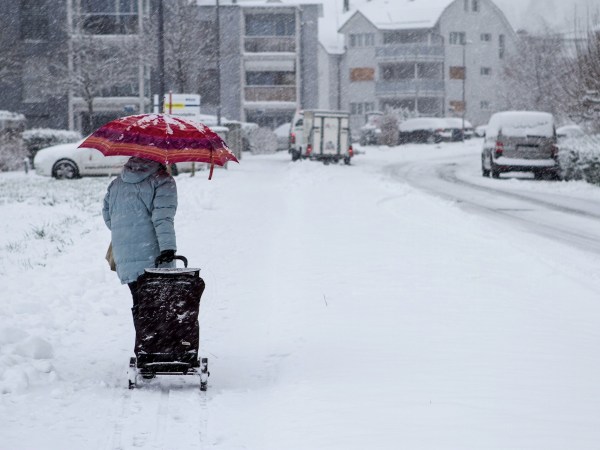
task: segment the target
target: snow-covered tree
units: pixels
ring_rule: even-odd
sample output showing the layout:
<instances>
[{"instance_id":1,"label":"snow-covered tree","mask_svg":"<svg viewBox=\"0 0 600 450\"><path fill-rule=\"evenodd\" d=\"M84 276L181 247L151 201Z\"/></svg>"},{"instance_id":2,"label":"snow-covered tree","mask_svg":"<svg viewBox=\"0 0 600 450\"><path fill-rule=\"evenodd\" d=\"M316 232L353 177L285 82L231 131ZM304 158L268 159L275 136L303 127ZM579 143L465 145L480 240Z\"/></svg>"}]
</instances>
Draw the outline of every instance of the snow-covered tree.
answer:
<instances>
[{"instance_id":1,"label":"snow-covered tree","mask_svg":"<svg viewBox=\"0 0 600 450\"><path fill-rule=\"evenodd\" d=\"M525 32L520 32L516 50L507 60L504 67L502 97L508 108L518 110L536 110L549 112L558 117L565 116L568 99L561 85L563 79L566 72L565 65L565 55L562 36L547 31L542 34L534 36L530 35Z\"/></svg>"},{"instance_id":2,"label":"snow-covered tree","mask_svg":"<svg viewBox=\"0 0 600 450\"><path fill-rule=\"evenodd\" d=\"M565 80L565 87L570 96L572 102L571 115L581 120L590 122L593 128L600 131L600 31L589 31L586 45L580 45L577 50L577 56L574 62L571 66L571 71L569 75L569 80Z\"/></svg>"}]
</instances>

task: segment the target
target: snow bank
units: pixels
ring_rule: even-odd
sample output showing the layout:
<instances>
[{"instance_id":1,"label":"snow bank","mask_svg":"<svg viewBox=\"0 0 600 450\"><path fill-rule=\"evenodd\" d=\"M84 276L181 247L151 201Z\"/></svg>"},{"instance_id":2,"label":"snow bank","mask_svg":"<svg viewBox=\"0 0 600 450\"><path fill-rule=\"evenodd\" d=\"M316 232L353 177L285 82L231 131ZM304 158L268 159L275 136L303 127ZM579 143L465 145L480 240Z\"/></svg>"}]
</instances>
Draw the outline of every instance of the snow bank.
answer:
<instances>
[{"instance_id":1,"label":"snow bank","mask_svg":"<svg viewBox=\"0 0 600 450\"><path fill-rule=\"evenodd\" d=\"M561 140L559 144L559 162L561 169L563 179L568 180L583 180L589 183L600 185L600 135L592 135Z\"/></svg>"}]
</instances>

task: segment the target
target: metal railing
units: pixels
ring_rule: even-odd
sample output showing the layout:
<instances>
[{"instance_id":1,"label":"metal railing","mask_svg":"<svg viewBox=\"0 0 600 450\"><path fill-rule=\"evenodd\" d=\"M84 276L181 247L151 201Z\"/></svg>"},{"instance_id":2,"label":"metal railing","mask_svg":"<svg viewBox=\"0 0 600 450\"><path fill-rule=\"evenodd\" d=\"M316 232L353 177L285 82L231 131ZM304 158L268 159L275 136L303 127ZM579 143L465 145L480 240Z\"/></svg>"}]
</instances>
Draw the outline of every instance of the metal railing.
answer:
<instances>
[{"instance_id":1,"label":"metal railing","mask_svg":"<svg viewBox=\"0 0 600 450\"><path fill-rule=\"evenodd\" d=\"M376 82L375 91L377 96L384 95L399 95L403 96L414 95L426 95L443 97L445 93L445 85L444 80L431 80L413 79L415 80L399 81L380 81Z\"/></svg>"},{"instance_id":2,"label":"metal railing","mask_svg":"<svg viewBox=\"0 0 600 450\"><path fill-rule=\"evenodd\" d=\"M394 61L406 60L415 61L443 61L445 56L444 51L444 47L440 45L405 44L404 44L393 44L389 45L376 47L376 59L388 59Z\"/></svg>"},{"instance_id":3,"label":"metal railing","mask_svg":"<svg viewBox=\"0 0 600 450\"><path fill-rule=\"evenodd\" d=\"M296 102L296 86L252 86L250 87L245 87L244 93L246 101L271 101Z\"/></svg>"},{"instance_id":4,"label":"metal railing","mask_svg":"<svg viewBox=\"0 0 600 450\"><path fill-rule=\"evenodd\" d=\"M280 53L285 52L292 53L296 52L296 37L266 36L257 37L253 36L245 36L244 41L244 51L250 53L267 53L271 52Z\"/></svg>"}]
</instances>

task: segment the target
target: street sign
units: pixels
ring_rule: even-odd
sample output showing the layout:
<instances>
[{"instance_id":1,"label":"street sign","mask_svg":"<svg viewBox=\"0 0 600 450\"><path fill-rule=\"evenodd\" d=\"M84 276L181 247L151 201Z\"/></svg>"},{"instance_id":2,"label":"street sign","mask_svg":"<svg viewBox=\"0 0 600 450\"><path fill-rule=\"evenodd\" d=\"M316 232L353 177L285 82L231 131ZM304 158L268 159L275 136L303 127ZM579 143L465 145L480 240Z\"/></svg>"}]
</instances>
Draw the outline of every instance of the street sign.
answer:
<instances>
[{"instance_id":1,"label":"street sign","mask_svg":"<svg viewBox=\"0 0 600 450\"><path fill-rule=\"evenodd\" d=\"M176 116L182 117L195 118L200 115L201 100L201 96L197 94L166 94L164 98L164 112ZM154 112L159 113L158 100L158 95L154 95Z\"/></svg>"}]
</instances>

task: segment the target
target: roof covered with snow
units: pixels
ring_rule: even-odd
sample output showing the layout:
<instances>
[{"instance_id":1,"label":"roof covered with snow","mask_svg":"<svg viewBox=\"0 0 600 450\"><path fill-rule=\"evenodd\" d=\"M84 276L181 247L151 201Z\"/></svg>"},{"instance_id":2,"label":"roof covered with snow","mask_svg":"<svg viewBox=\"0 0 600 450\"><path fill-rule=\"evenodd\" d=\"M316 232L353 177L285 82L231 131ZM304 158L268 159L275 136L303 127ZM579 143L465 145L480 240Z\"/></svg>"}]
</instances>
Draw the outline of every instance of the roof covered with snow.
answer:
<instances>
[{"instance_id":1,"label":"roof covered with snow","mask_svg":"<svg viewBox=\"0 0 600 450\"><path fill-rule=\"evenodd\" d=\"M379 29L410 29L431 28L436 24L444 11L454 0L372 0L365 3L358 7L356 11L347 14L343 24L353 15L358 12Z\"/></svg>"}]
</instances>

